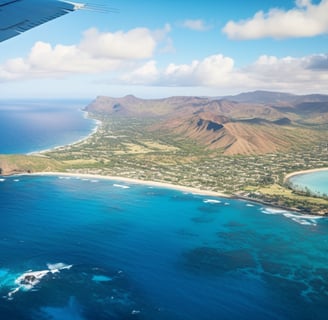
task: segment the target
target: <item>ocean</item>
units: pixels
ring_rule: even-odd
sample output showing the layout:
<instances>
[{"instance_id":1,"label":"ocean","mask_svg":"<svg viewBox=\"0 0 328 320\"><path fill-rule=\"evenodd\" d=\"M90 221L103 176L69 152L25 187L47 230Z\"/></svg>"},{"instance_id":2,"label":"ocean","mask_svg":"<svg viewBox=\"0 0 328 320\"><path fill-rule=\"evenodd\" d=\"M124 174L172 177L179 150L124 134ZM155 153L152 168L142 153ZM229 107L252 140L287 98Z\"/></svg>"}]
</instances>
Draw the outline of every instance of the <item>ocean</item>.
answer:
<instances>
[{"instance_id":1,"label":"ocean","mask_svg":"<svg viewBox=\"0 0 328 320\"><path fill-rule=\"evenodd\" d=\"M71 100L67 101L61 100L51 100L47 101L41 100L34 100L26 101L0 100L0 154L22 153L26 153L38 151L58 146L72 143L88 135L96 126L96 122L90 119L86 119L86 113L80 111L87 105L88 101L80 100Z\"/></svg>"},{"instance_id":2,"label":"ocean","mask_svg":"<svg viewBox=\"0 0 328 320\"><path fill-rule=\"evenodd\" d=\"M23 176L0 177L0 300L0 319L45 320L152 319L186 320L241 319L326 319L328 308L328 220L322 217L308 216L235 199L213 197L189 193L176 190L82 176Z\"/></svg>"}]
</instances>

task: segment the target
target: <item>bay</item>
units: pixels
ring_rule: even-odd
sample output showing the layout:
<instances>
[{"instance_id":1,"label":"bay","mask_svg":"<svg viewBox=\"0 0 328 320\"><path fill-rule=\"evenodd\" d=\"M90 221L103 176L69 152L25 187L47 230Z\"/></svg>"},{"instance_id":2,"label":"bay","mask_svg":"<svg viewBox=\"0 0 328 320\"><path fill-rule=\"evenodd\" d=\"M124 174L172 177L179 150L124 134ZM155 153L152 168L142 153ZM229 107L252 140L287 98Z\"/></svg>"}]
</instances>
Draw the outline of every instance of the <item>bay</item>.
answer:
<instances>
[{"instance_id":1,"label":"bay","mask_svg":"<svg viewBox=\"0 0 328 320\"><path fill-rule=\"evenodd\" d=\"M2 179L0 184L1 219L0 232L1 253L0 262L0 314L6 319L239 319L326 319L328 287L328 258L327 254L328 226L325 218L301 215L234 199L215 198L123 182L82 177L52 176L21 176Z\"/></svg>"},{"instance_id":2,"label":"bay","mask_svg":"<svg viewBox=\"0 0 328 320\"><path fill-rule=\"evenodd\" d=\"M321 195L328 195L328 169L326 170L322 170L311 172L299 174L295 175L290 178L289 179L292 184L293 184L293 188L300 190L304 190L302 191L308 190L312 193L320 196Z\"/></svg>"}]
</instances>

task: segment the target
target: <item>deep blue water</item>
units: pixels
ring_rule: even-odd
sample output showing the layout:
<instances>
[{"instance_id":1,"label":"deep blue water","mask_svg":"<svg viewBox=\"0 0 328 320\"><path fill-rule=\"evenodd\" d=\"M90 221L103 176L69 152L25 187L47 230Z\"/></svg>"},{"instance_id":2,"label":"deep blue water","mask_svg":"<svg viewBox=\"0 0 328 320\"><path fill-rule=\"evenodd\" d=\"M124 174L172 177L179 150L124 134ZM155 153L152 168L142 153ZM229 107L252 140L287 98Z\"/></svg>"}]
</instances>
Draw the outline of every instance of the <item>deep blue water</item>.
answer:
<instances>
[{"instance_id":1,"label":"deep blue water","mask_svg":"<svg viewBox=\"0 0 328 320\"><path fill-rule=\"evenodd\" d=\"M115 181L59 176L16 176L0 178L0 320L32 320L163 319L176 320L251 319L326 319L328 310L328 223L325 218L306 216L232 199L215 198ZM32 105L1 105L1 153L34 151L73 141L89 133L94 124L85 120L75 107L84 107L83 103L47 104L43 102L41 106ZM75 124L81 120L81 130L75 130ZM66 136L62 139L59 132L65 132ZM41 144L36 138L44 138ZM3 133L12 143L3 138Z\"/></svg>"},{"instance_id":2,"label":"deep blue water","mask_svg":"<svg viewBox=\"0 0 328 320\"><path fill-rule=\"evenodd\" d=\"M89 134L95 126L95 121L86 118L84 113L80 111L89 102L85 101L53 101L55 100L47 101L0 101L0 153L4 154L17 153L27 153L46 149L75 142Z\"/></svg>"},{"instance_id":3,"label":"deep blue water","mask_svg":"<svg viewBox=\"0 0 328 320\"><path fill-rule=\"evenodd\" d=\"M313 193L319 195L324 195L322 194L328 195L328 170L324 170L320 171L296 175L290 178L290 180L293 184L295 188L299 189L304 190L307 188Z\"/></svg>"},{"instance_id":4,"label":"deep blue water","mask_svg":"<svg viewBox=\"0 0 328 320\"><path fill-rule=\"evenodd\" d=\"M138 185L126 185L131 188L121 188L125 183L94 179L38 176L21 176L6 178L0 182L1 223L0 228L1 255L0 260L1 319L213 319L326 319L328 307L328 224L326 219L299 215L232 199L221 199ZM43 271L36 275L41 280L33 287L28 285L24 275L28 271ZM59 269L51 274L50 269Z\"/></svg>"}]
</instances>

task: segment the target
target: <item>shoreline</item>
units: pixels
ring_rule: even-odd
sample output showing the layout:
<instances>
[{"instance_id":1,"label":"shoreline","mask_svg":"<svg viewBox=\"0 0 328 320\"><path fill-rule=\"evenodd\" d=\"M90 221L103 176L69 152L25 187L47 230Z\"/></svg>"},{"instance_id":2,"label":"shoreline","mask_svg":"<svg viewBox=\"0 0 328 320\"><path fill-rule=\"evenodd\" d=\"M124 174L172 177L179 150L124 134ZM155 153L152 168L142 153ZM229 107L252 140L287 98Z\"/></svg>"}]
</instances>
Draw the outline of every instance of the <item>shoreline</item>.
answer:
<instances>
[{"instance_id":1,"label":"shoreline","mask_svg":"<svg viewBox=\"0 0 328 320\"><path fill-rule=\"evenodd\" d=\"M16 176L62 176L80 178L100 179L105 180L132 183L130 184L135 184L162 188L171 189L194 194L205 195L216 197L225 198L236 198L232 195L226 194L222 192L218 192L214 191L198 189L198 188L184 186L171 184L169 183L131 178L115 176L110 176L94 174L80 173L58 172L36 172L34 173L19 174Z\"/></svg>"},{"instance_id":2,"label":"shoreline","mask_svg":"<svg viewBox=\"0 0 328 320\"><path fill-rule=\"evenodd\" d=\"M248 201L260 204L264 206L277 208L303 214L302 210L299 210L295 208L276 204L266 199L256 199L234 193L225 193L221 191L217 191L198 189L203 186L192 187L164 182L147 180L117 176L106 175L87 173L83 173L64 171L47 171L43 172L41 171L29 172L13 173L7 175L22 176L27 176L31 175L38 176L56 176L58 177L63 176L79 178L98 179L136 184L146 186L170 189L193 194L223 198L238 199L244 201ZM93 121L95 125L92 129L90 133L68 144L61 145L38 151L33 151L25 154L42 157L46 157L45 153L54 151L69 147L86 141L98 132L102 125L102 121L89 117L88 111L82 110L85 118L88 118ZM324 171L328 171L328 167L320 168L296 171L286 174L282 181L285 183L291 178L298 175L308 174L313 172ZM316 212L311 212L312 215L317 215L321 216L321 214ZM52 169L57 170L57 167Z\"/></svg>"},{"instance_id":3,"label":"shoreline","mask_svg":"<svg viewBox=\"0 0 328 320\"><path fill-rule=\"evenodd\" d=\"M85 116L82 116L86 119L92 120L95 124L90 133L85 136L82 137L77 140L67 144L61 145L56 146L41 150L28 152L26 155L43 156L44 153L55 151L59 149L69 147L79 143L81 143L88 139L98 132L99 129L102 124L101 120L91 118L89 117L89 113L87 111L81 110Z\"/></svg>"},{"instance_id":4,"label":"shoreline","mask_svg":"<svg viewBox=\"0 0 328 320\"><path fill-rule=\"evenodd\" d=\"M321 168L305 170L298 171L287 174L284 178L284 183L288 181L290 178L298 175L302 175L317 172L324 171L328 171L328 167L324 167L326 168Z\"/></svg>"},{"instance_id":5,"label":"shoreline","mask_svg":"<svg viewBox=\"0 0 328 320\"><path fill-rule=\"evenodd\" d=\"M40 172L24 173L12 174L8 176L45 176L66 177L70 177L78 179L90 179L95 180L95 179L112 181L113 182L125 182L130 184L134 184L152 187L156 187L161 188L174 190L195 195L208 196L212 197L230 199L234 199L247 202L251 202L259 204L265 207L278 209L296 213L301 215L305 214L315 216L323 217L328 214L322 214L318 212L303 212L302 210L292 207L276 204L266 200L266 199L256 199L236 193L229 194L217 191L205 190L200 189L193 187L178 185L162 182L146 180L116 176L112 176L96 174L84 173L57 172Z\"/></svg>"}]
</instances>

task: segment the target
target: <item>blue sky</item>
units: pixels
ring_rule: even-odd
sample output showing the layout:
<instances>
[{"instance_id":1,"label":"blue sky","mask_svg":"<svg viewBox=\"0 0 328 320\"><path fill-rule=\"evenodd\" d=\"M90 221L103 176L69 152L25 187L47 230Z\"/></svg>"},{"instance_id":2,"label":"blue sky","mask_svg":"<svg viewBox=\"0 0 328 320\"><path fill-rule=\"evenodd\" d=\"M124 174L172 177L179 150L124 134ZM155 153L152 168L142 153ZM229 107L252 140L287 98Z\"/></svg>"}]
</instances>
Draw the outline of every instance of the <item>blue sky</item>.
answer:
<instances>
[{"instance_id":1,"label":"blue sky","mask_svg":"<svg viewBox=\"0 0 328 320\"><path fill-rule=\"evenodd\" d=\"M257 90L285 91L298 94L309 93L328 93L328 0L315 1L305 0L248 0L215 1L211 0L193 1L176 0L156 1L141 1L124 0L116 1L90 0L91 6L104 6L118 12L101 12L89 10L80 10L51 21L0 44L0 98L83 98L92 99L99 95L120 96L131 94L145 98L156 98L177 95L202 95L219 96Z\"/></svg>"}]
</instances>

